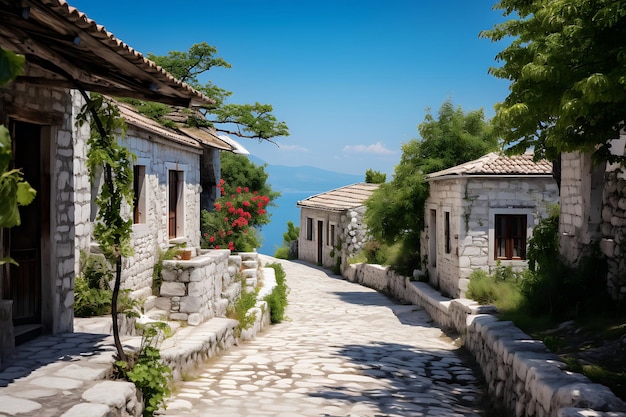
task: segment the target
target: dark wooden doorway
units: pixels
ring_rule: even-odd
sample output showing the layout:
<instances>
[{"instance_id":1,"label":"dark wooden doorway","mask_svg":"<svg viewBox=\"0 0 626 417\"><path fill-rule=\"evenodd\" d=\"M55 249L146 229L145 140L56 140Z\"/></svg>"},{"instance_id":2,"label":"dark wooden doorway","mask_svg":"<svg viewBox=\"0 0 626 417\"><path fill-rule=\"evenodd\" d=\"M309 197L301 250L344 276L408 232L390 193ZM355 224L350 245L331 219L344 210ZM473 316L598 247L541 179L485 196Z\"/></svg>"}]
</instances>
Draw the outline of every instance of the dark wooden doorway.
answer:
<instances>
[{"instance_id":1,"label":"dark wooden doorway","mask_svg":"<svg viewBox=\"0 0 626 417\"><path fill-rule=\"evenodd\" d=\"M168 184L169 188L168 206L169 204L168 219L168 233L170 239L176 238L177 234L177 221L178 201L179 175L178 171L170 170L169 173L169 180Z\"/></svg>"},{"instance_id":2,"label":"dark wooden doorway","mask_svg":"<svg viewBox=\"0 0 626 417\"><path fill-rule=\"evenodd\" d=\"M14 166L22 169L24 177L37 192L37 196L31 204L20 208L21 224L9 230L9 240L10 256L20 264L17 266L11 265L8 277L3 278L2 287L3 298L13 300L13 321L15 328L16 344L41 334L42 316L42 243L46 238L42 232L49 225L50 213L50 206L48 193L49 185L49 178L42 166L42 150L46 148L46 143L42 143L42 126L23 122L13 122L11 128L13 147Z\"/></svg>"},{"instance_id":3,"label":"dark wooden doorway","mask_svg":"<svg viewBox=\"0 0 626 417\"><path fill-rule=\"evenodd\" d=\"M324 222L322 221L318 221L317 224L317 263L321 265L323 264L323 236Z\"/></svg>"}]
</instances>

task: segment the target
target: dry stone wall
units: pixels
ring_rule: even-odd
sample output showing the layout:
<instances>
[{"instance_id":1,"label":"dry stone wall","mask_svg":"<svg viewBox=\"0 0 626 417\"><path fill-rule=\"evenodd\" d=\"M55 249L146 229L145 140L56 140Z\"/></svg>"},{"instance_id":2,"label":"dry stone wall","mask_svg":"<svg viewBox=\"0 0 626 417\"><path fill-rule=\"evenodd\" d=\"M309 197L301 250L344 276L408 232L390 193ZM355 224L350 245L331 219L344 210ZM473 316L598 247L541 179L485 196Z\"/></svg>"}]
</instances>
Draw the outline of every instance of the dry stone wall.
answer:
<instances>
[{"instance_id":1,"label":"dry stone wall","mask_svg":"<svg viewBox=\"0 0 626 417\"><path fill-rule=\"evenodd\" d=\"M593 383L583 375L565 371L565 364L549 351L542 342L534 340L509 322L498 320L490 306L481 306L471 300L463 299L450 299L442 296L426 283L415 282L377 265L357 264L349 267L343 273L347 280L371 287L423 307L439 325L457 330L463 344L473 355L480 366L487 383L490 397L495 404L504 407L516 417L626 417L626 404L616 397L607 387Z\"/></svg>"},{"instance_id":2,"label":"dry stone wall","mask_svg":"<svg viewBox=\"0 0 626 417\"><path fill-rule=\"evenodd\" d=\"M607 257L608 271L607 280L608 290L612 297L617 300L623 300L626 296L626 179L621 178L619 171L614 171L606 173L602 202L602 215L601 232L603 237L600 242L600 247L603 253Z\"/></svg>"}]
</instances>

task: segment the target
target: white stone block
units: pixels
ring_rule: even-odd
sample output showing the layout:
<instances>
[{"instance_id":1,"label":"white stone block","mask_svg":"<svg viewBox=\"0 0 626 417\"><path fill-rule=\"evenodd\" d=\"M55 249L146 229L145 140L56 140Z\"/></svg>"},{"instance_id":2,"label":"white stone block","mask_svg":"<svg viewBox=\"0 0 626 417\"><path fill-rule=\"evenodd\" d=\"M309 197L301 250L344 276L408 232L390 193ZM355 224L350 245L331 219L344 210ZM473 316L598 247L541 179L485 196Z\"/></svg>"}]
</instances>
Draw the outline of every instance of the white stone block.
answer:
<instances>
[{"instance_id":1,"label":"white stone block","mask_svg":"<svg viewBox=\"0 0 626 417\"><path fill-rule=\"evenodd\" d=\"M160 292L162 296L182 296L186 295L186 288L184 283L176 282L170 282L166 281L162 283Z\"/></svg>"}]
</instances>

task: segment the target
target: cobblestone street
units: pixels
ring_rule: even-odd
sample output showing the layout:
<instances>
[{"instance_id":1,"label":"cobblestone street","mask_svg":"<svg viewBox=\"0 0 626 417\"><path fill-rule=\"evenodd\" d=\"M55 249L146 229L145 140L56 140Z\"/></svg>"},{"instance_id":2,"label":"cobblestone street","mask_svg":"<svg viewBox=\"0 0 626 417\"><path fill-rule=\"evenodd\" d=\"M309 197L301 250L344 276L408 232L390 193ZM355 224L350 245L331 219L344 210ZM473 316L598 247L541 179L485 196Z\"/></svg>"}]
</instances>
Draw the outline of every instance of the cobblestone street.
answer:
<instances>
[{"instance_id":1,"label":"cobblestone street","mask_svg":"<svg viewBox=\"0 0 626 417\"><path fill-rule=\"evenodd\" d=\"M432 324L428 315L417 306L398 304L375 291L330 275L326 271L299 263L284 261L283 265L290 290L286 321L270 328L252 340L230 350L199 369L197 375L178 384L163 414L170 416L334 416L477 416L481 414L483 388L470 356L455 346L450 338Z\"/></svg>"}]
</instances>

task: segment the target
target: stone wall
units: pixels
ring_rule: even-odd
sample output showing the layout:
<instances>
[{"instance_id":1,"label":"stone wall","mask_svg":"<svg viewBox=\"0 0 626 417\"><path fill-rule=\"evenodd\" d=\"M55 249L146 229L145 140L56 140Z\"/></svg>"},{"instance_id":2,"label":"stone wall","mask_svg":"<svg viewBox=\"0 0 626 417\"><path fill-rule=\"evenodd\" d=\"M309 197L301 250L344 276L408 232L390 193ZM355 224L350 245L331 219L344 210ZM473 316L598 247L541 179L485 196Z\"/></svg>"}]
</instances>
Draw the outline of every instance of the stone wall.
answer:
<instances>
[{"instance_id":1,"label":"stone wall","mask_svg":"<svg viewBox=\"0 0 626 417\"><path fill-rule=\"evenodd\" d=\"M158 296L152 296L147 299L144 306L146 315L154 319L181 321L189 325L196 326L215 317L225 317L228 305L234 303L241 291L241 284L237 279L237 275L242 269L242 261L241 256L233 255L227 250L207 250L189 260L163 260L162 281Z\"/></svg>"},{"instance_id":2,"label":"stone wall","mask_svg":"<svg viewBox=\"0 0 626 417\"><path fill-rule=\"evenodd\" d=\"M626 181L620 171L612 171L606 173L602 202L602 215L600 249L607 259L608 272L607 283L609 294L616 300L623 300L626 296Z\"/></svg>"},{"instance_id":3,"label":"stone wall","mask_svg":"<svg viewBox=\"0 0 626 417\"><path fill-rule=\"evenodd\" d=\"M481 306L471 300L445 298L426 283L412 281L377 265L356 264L343 271L346 279L387 293L397 298L423 307L438 325L455 330L460 336L461 342L472 354L480 366L486 381L490 398L496 406L504 407L516 417L582 417L586 416L607 417L626 417L626 404L616 397L607 387L593 383L583 375L565 371L565 365L540 342L533 339L514 326L511 322L499 321L490 306Z\"/></svg>"},{"instance_id":4,"label":"stone wall","mask_svg":"<svg viewBox=\"0 0 626 417\"><path fill-rule=\"evenodd\" d=\"M548 208L559 202L558 186L551 177L518 176L514 177L478 177L432 179L430 183L430 195L425 204L425 228L422 234L421 243L422 253L425 257L425 267L432 285L441 289L442 293L454 297L462 296L467 290L470 275L474 269L481 269L491 272L497 265L494 249L495 214L519 214L527 216L527 237L531 236L533 229L543 217L547 216ZM450 242L449 250L446 250L445 222L445 212L449 213ZM504 265L511 265L515 267L525 267L526 261L500 261Z\"/></svg>"},{"instance_id":5,"label":"stone wall","mask_svg":"<svg viewBox=\"0 0 626 417\"><path fill-rule=\"evenodd\" d=\"M0 90L2 124L7 124L12 119L17 119L41 126L42 177L49 178L50 189L38 191L42 197L48 195L50 207L49 227L41 231L41 262L42 286L41 291L43 332L53 334L72 331L73 325L74 277L78 262L75 242L85 243L79 239L90 232L85 227L85 208L88 200L84 192L88 179L84 162L86 157L85 146L90 128L78 128L75 124L77 115L84 102L79 94L70 90L44 88L36 86L14 82ZM27 67L28 75L37 76L36 70Z\"/></svg>"},{"instance_id":6,"label":"stone wall","mask_svg":"<svg viewBox=\"0 0 626 417\"><path fill-rule=\"evenodd\" d=\"M184 172L183 219L183 235L177 236L175 243L185 243L188 248L199 249L200 243L200 163L201 150L183 146L161 139L134 126L129 126L126 138L119 142L137 156L135 164L145 167L144 199L145 209L143 222L134 224L131 239L131 244L134 250L134 257L125 260L122 278L122 288L133 290L138 298L150 295L153 268L158 258L158 252L166 250L171 244L168 233L168 171L174 169ZM130 207L126 206L126 215L131 216Z\"/></svg>"},{"instance_id":7,"label":"stone wall","mask_svg":"<svg viewBox=\"0 0 626 417\"><path fill-rule=\"evenodd\" d=\"M589 253L590 245L600 240L600 223L602 216L602 186L605 168L605 164L594 164L590 153L583 154L575 152L561 154L561 207L559 227L559 250L562 257L573 266L583 257Z\"/></svg>"}]
</instances>

